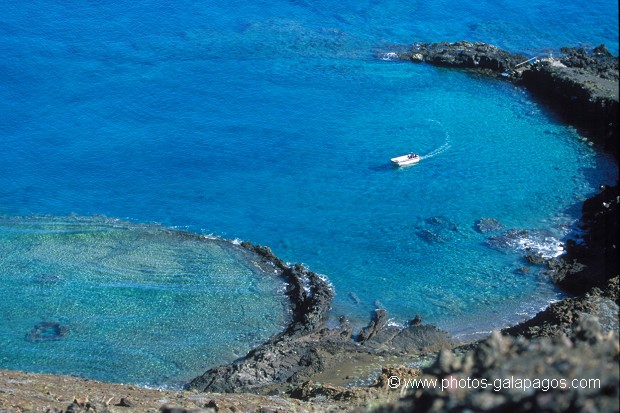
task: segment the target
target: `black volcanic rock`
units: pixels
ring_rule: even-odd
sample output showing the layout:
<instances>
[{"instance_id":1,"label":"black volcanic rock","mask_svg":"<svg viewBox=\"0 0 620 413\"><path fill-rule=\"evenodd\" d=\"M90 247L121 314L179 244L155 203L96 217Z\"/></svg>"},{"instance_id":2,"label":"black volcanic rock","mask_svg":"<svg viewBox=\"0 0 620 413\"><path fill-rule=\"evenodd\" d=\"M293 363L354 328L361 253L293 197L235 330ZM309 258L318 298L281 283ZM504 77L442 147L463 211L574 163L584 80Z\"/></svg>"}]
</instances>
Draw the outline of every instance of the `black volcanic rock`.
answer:
<instances>
[{"instance_id":1,"label":"black volcanic rock","mask_svg":"<svg viewBox=\"0 0 620 413\"><path fill-rule=\"evenodd\" d=\"M450 348L455 345L448 333L432 325L411 325L399 331L397 335L388 343L392 350L408 354L422 352L437 351L441 348Z\"/></svg>"},{"instance_id":2,"label":"black volcanic rock","mask_svg":"<svg viewBox=\"0 0 620 413\"><path fill-rule=\"evenodd\" d=\"M281 268L282 274L288 282L287 292L293 304L293 319L286 329L251 351L244 357L230 364L211 369L191 381L187 387L204 391L228 393L251 391L275 383L284 383L300 371L308 372L309 368L319 372L322 366L315 347L305 346L305 341L296 339L316 332L323 327L333 296L333 291L321 277L299 265L294 266ZM264 256L272 259L270 250L263 250ZM254 248L246 244L245 248ZM276 265L285 265L278 261Z\"/></svg>"},{"instance_id":3,"label":"black volcanic rock","mask_svg":"<svg viewBox=\"0 0 620 413\"><path fill-rule=\"evenodd\" d=\"M379 333L384 328L387 323L387 315L385 309L377 309L373 314L373 316L368 326L364 327L360 332L358 336L358 341L363 343L366 342Z\"/></svg>"},{"instance_id":4,"label":"black volcanic rock","mask_svg":"<svg viewBox=\"0 0 620 413\"><path fill-rule=\"evenodd\" d=\"M293 311L292 320L285 329L251 351L245 356L227 365L212 368L190 382L188 388L206 392L235 393L247 392L264 393L283 390L290 384L298 384L345 358L357 354L400 354L423 348L443 348L449 337L446 333L432 326L417 324L404 329L387 324L387 315L384 309L377 309L368 327L363 329L355 342L352 338L352 331L345 317L341 317L339 327L331 329L324 327L333 297L333 291L327 281L300 265L287 266L273 255L269 248L243 243L242 247L264 258L265 262L259 264L276 269L288 284L286 292L290 299Z\"/></svg>"},{"instance_id":5,"label":"black volcanic rock","mask_svg":"<svg viewBox=\"0 0 620 413\"><path fill-rule=\"evenodd\" d=\"M573 332L567 336L526 340L522 338L503 337L496 332L462 357L455 357L450 351L442 351L433 366L424 370L420 379L437 380L438 386L419 387L410 391L408 397L397 402L372 410L379 413L390 412L521 412L581 412L586 411L609 412L618 411L620 404L618 383L620 379L618 360L618 334L603 332L594 318L581 321Z\"/></svg>"},{"instance_id":6,"label":"black volcanic rock","mask_svg":"<svg viewBox=\"0 0 620 413\"><path fill-rule=\"evenodd\" d=\"M589 51L583 48L571 48L565 47L560 50L564 55L560 60L566 67L580 68L599 77L614 80L618 80L618 59L611 54L603 44Z\"/></svg>"},{"instance_id":7,"label":"black volcanic rock","mask_svg":"<svg viewBox=\"0 0 620 413\"><path fill-rule=\"evenodd\" d=\"M461 41L452 43L414 43L409 52L399 54L401 59L416 62L425 62L437 66L469 69L516 82L526 87L534 96L548 105L562 117L564 121L580 129L587 137L600 144L608 151L618 156L618 58L611 55L603 44L589 51L582 48L562 48L563 58L557 58L541 56L528 57L518 54L513 54L486 43Z\"/></svg>"},{"instance_id":8,"label":"black volcanic rock","mask_svg":"<svg viewBox=\"0 0 620 413\"><path fill-rule=\"evenodd\" d=\"M600 77L597 68L590 70L578 67L573 67L543 62L534 65L522 74L522 83L534 96L548 105L566 122L576 127L594 142L599 144L607 151L618 157L618 78Z\"/></svg>"},{"instance_id":9,"label":"black volcanic rock","mask_svg":"<svg viewBox=\"0 0 620 413\"><path fill-rule=\"evenodd\" d=\"M585 201L582 209L583 217L583 223L586 233L583 245L572 243L567 246L567 252L564 262L580 262L583 266L567 273L558 272L555 276L559 285L563 288L573 293L583 293L594 287L604 288L608 281L620 273L619 253L620 247L620 192L617 186L613 187L606 187L601 193Z\"/></svg>"},{"instance_id":10,"label":"black volcanic rock","mask_svg":"<svg viewBox=\"0 0 620 413\"><path fill-rule=\"evenodd\" d=\"M597 317L604 331L618 331L618 276L609 281L605 289L594 289L589 293L582 296L567 298L551 304L545 309L532 318L517 325L505 329L501 332L514 336L523 336L528 338L546 336L551 337L563 333L569 335L582 318Z\"/></svg>"},{"instance_id":11,"label":"black volcanic rock","mask_svg":"<svg viewBox=\"0 0 620 413\"><path fill-rule=\"evenodd\" d=\"M489 44L479 42L473 43L465 41L450 43L446 42L436 43L418 43L414 44L410 52L401 55L401 58L417 62L423 61L437 66L488 70L492 72L505 73L512 71L521 63L528 59L524 56L510 53Z\"/></svg>"},{"instance_id":12,"label":"black volcanic rock","mask_svg":"<svg viewBox=\"0 0 620 413\"><path fill-rule=\"evenodd\" d=\"M363 328L358 337L358 341L366 348L378 353L391 354L414 354L423 352L436 351L441 348L450 348L454 343L448 333L432 325L423 325L419 315L404 328L387 324L387 316L384 310L378 309L367 327Z\"/></svg>"}]
</instances>

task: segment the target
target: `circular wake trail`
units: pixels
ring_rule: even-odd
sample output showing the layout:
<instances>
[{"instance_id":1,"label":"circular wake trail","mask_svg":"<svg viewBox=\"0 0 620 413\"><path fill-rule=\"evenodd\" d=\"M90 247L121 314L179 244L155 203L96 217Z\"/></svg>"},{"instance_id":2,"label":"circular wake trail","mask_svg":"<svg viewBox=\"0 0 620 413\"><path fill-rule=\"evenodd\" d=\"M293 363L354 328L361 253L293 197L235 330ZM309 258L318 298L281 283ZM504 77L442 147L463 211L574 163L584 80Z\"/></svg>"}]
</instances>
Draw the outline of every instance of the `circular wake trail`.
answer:
<instances>
[{"instance_id":1,"label":"circular wake trail","mask_svg":"<svg viewBox=\"0 0 620 413\"><path fill-rule=\"evenodd\" d=\"M449 149L451 146L448 139L447 138L444 144L425 155L421 156L420 160L421 159L427 159L439 155Z\"/></svg>"},{"instance_id":2,"label":"circular wake trail","mask_svg":"<svg viewBox=\"0 0 620 413\"><path fill-rule=\"evenodd\" d=\"M443 144L427 154L420 157L421 160L431 158L441 154L447 150L451 147L450 142L450 138L449 133L445 132L445 140ZM437 124L445 131L445 129L442 124L438 121L433 119L425 119L429 122L432 122Z\"/></svg>"}]
</instances>

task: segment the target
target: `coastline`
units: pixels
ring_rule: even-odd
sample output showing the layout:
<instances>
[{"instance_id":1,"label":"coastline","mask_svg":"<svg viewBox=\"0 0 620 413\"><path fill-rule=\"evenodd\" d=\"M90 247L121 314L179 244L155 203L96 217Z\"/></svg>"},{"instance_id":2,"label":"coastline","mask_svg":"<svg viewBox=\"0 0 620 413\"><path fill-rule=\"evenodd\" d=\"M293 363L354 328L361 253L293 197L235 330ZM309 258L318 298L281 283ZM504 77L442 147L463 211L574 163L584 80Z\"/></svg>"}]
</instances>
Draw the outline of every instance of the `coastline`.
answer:
<instances>
[{"instance_id":1,"label":"coastline","mask_svg":"<svg viewBox=\"0 0 620 413\"><path fill-rule=\"evenodd\" d=\"M230 393L253 393L288 396L277 400L324 400L344 408L356 405L347 405L344 387L326 393L325 387L306 384L320 373L340 365L345 359L355 363L369 356L377 364L392 357L432 352L455 347L449 336L433 326L424 325L417 317L402 329L388 325L386 312L378 309L368 325L356 337L344 317L338 327L330 330L324 326L334 293L324 279L299 265L288 266L275 256L269 248L242 243L242 247L261 256L265 265L272 265L288 283L287 294L291 301L293 312L291 323L284 330L233 363L212 369L191 381L188 388L201 394L205 392ZM602 47L590 52L567 48L565 58L523 63L528 57L512 54L482 43L459 42L455 43L419 43L408 53L399 55L399 59L469 70L514 82L531 91L534 97L544 102L567 123L575 126L593 142L618 158L618 61L615 57L615 91L610 85L614 84L607 61L614 58ZM557 285L575 296L552 305L529 321L504 330L504 334L531 338L595 331L598 342L609 346L603 335L617 330L618 267L609 264L616 255L619 203L617 185L603 191L584 203L582 220L586 230L586 246L573 243L567 243L567 253L558 260L554 259L542 262ZM463 369L461 364L455 362L442 350L434 366L425 371L438 377ZM613 315L615 303L616 326L608 324L602 330L581 325L593 314L599 317L604 313ZM519 346L509 339L494 336L474 346L474 353L486 345ZM399 394L377 392L370 396L381 400L398 399ZM217 408L201 398L201 404L178 405L189 408ZM425 392L402 404L420 406L420 397L431 394ZM87 401L76 398L71 404L87 411ZM347 398L365 401L364 395L356 394ZM100 411L113 410L109 403L95 410ZM0 397L0 409L11 409L15 406L4 405ZM307 408L325 410L325 404ZM528 353L524 348L514 353ZM606 346L603 351L607 354L611 352ZM386 386L378 384L379 391Z\"/></svg>"}]
</instances>

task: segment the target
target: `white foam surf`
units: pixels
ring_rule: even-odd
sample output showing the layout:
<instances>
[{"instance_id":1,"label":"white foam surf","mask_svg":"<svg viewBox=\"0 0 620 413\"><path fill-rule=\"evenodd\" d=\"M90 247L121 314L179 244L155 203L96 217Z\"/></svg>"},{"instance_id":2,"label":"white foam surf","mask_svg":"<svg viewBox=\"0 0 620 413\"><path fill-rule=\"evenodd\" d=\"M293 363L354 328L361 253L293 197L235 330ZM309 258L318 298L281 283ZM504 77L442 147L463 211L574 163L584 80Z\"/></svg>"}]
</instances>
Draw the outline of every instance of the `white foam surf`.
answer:
<instances>
[{"instance_id":1,"label":"white foam surf","mask_svg":"<svg viewBox=\"0 0 620 413\"><path fill-rule=\"evenodd\" d=\"M399 56L398 53L394 52L383 52L385 53L380 53L378 54L378 58L381 60L388 61L392 61L399 60Z\"/></svg>"}]
</instances>

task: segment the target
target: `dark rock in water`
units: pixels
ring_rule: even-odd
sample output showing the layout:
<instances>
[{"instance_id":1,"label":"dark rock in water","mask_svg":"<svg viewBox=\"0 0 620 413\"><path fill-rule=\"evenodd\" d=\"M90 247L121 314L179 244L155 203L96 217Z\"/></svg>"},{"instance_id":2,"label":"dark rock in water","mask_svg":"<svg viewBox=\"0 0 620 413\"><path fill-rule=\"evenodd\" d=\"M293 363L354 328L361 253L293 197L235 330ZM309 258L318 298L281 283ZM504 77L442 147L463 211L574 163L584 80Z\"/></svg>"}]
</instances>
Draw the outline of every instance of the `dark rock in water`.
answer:
<instances>
[{"instance_id":1,"label":"dark rock in water","mask_svg":"<svg viewBox=\"0 0 620 413\"><path fill-rule=\"evenodd\" d=\"M436 43L416 43L409 53L400 55L402 59L409 60L415 62L426 62L437 66L474 69L487 71L491 73L506 73L513 72L523 62L528 58L524 56L507 52L492 45L479 42L473 43L465 41L451 43L446 42Z\"/></svg>"},{"instance_id":2,"label":"dark rock in water","mask_svg":"<svg viewBox=\"0 0 620 413\"><path fill-rule=\"evenodd\" d=\"M420 315L417 315L413 318L415 319L410 320L408 325L411 326L418 326L422 324L422 319Z\"/></svg>"},{"instance_id":3,"label":"dark rock in water","mask_svg":"<svg viewBox=\"0 0 620 413\"><path fill-rule=\"evenodd\" d=\"M69 328L57 322L41 322L34 327L26 336L26 340L36 343L39 342L60 340L67 336L69 332Z\"/></svg>"},{"instance_id":4,"label":"dark rock in water","mask_svg":"<svg viewBox=\"0 0 620 413\"><path fill-rule=\"evenodd\" d=\"M543 257L538 254L529 253L524 256L525 260L529 263L533 265L543 265L548 263L549 261L550 260Z\"/></svg>"},{"instance_id":5,"label":"dark rock in water","mask_svg":"<svg viewBox=\"0 0 620 413\"><path fill-rule=\"evenodd\" d=\"M363 343L363 342L367 341L374 336L380 331L384 328L387 322L387 315L385 309L378 309L374 311L373 316L370 323L365 327L361 330L358 336L358 341Z\"/></svg>"},{"instance_id":6,"label":"dark rock in water","mask_svg":"<svg viewBox=\"0 0 620 413\"><path fill-rule=\"evenodd\" d=\"M372 329L372 335L364 335L364 333L368 334L368 331L362 330L358 336L358 341L362 344L364 349L376 352L381 352L392 348L386 343L390 343L393 338L400 332L402 328L395 325L388 325L387 320L378 327L372 321L366 329ZM380 312L384 310L376 310Z\"/></svg>"},{"instance_id":7,"label":"dark rock in water","mask_svg":"<svg viewBox=\"0 0 620 413\"><path fill-rule=\"evenodd\" d=\"M358 305L362 302L361 301L357 295L353 292L350 292L348 295L349 298L357 305Z\"/></svg>"},{"instance_id":8,"label":"dark rock in water","mask_svg":"<svg viewBox=\"0 0 620 413\"><path fill-rule=\"evenodd\" d=\"M601 44L593 49L593 54L596 56L609 57L613 57L613 55L612 55L604 44Z\"/></svg>"},{"instance_id":9,"label":"dark rock in water","mask_svg":"<svg viewBox=\"0 0 620 413\"><path fill-rule=\"evenodd\" d=\"M571 263L570 263L564 259L553 259L546 262L548 266L548 270L546 272L547 275L550 276L554 283L561 284L568 277L569 279L575 275L580 273L587 267L575 260Z\"/></svg>"},{"instance_id":10,"label":"dark rock in water","mask_svg":"<svg viewBox=\"0 0 620 413\"><path fill-rule=\"evenodd\" d=\"M422 325L421 317L417 316L411 321L407 327L403 328L393 325L387 325L387 316L384 310L376 310L373 318L370 324L361 331L358 337L358 341L368 348L377 352L393 354L409 354L430 351L435 351L441 348L447 348L454 344L448 333L431 325Z\"/></svg>"},{"instance_id":11,"label":"dark rock in water","mask_svg":"<svg viewBox=\"0 0 620 413\"><path fill-rule=\"evenodd\" d=\"M453 231L458 231L458 226L447 218L443 216L436 216L430 218L426 220L426 223L433 227Z\"/></svg>"},{"instance_id":12,"label":"dark rock in water","mask_svg":"<svg viewBox=\"0 0 620 413\"><path fill-rule=\"evenodd\" d=\"M474 225L474 229L478 232L483 233L496 232L502 230L506 228L496 219L492 218L482 218L477 220Z\"/></svg>"},{"instance_id":13,"label":"dark rock in water","mask_svg":"<svg viewBox=\"0 0 620 413\"><path fill-rule=\"evenodd\" d=\"M513 249L517 246L519 241L525 238L529 237L530 233L525 230L510 229L502 234L490 237L487 239L486 243L490 246L497 249Z\"/></svg>"},{"instance_id":14,"label":"dark rock in water","mask_svg":"<svg viewBox=\"0 0 620 413\"><path fill-rule=\"evenodd\" d=\"M344 316L340 316L339 319L339 326L340 332L339 334L341 338L345 339L349 339L351 338L353 333L353 329L351 327L348 319Z\"/></svg>"}]
</instances>

